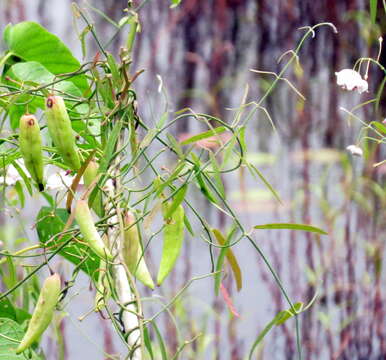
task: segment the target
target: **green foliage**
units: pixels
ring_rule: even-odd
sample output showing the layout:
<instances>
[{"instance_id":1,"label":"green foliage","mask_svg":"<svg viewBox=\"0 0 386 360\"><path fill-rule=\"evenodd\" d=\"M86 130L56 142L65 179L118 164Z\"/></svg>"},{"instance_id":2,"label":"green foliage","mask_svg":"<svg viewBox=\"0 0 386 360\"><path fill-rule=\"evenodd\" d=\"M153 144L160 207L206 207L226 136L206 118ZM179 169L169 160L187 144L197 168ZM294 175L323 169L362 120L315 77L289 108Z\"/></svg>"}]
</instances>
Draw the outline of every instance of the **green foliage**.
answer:
<instances>
[{"instance_id":1,"label":"green foliage","mask_svg":"<svg viewBox=\"0 0 386 360\"><path fill-rule=\"evenodd\" d=\"M26 358L24 354L16 355L15 351L18 344L21 340L24 334L22 327L16 322L9 318L0 318L0 358L11 360L22 360ZM31 351L30 350L31 356L28 358L32 360L38 360L43 358L37 356L35 352Z\"/></svg>"},{"instance_id":2,"label":"green foliage","mask_svg":"<svg viewBox=\"0 0 386 360\"><path fill-rule=\"evenodd\" d=\"M58 37L48 31L39 24L31 21L27 21L12 25L8 25L4 31L4 39L8 47L10 53L23 61L38 62L51 73L56 75L69 73L78 71L81 65L77 59L73 56L71 52ZM83 93L89 89L85 75L74 75L68 79Z\"/></svg>"},{"instance_id":3,"label":"green foliage","mask_svg":"<svg viewBox=\"0 0 386 360\"><path fill-rule=\"evenodd\" d=\"M87 245L81 242L71 234L65 234L61 235L69 216L68 212L64 209L46 207L42 207L39 212L36 219L37 227L36 227L40 242L45 246L53 250L67 242L69 243L58 253L90 276L96 278L99 265L99 257L91 251Z\"/></svg>"},{"instance_id":4,"label":"green foliage","mask_svg":"<svg viewBox=\"0 0 386 360\"><path fill-rule=\"evenodd\" d=\"M105 311L120 338L127 347L127 358L132 357L135 352L148 353L152 359L158 355L164 360L171 358L165 337L156 321L158 314L169 311L192 282L207 277L214 277L214 294L218 295L222 280L225 260L229 264L239 292L243 286L241 268L231 247L244 238L257 253L268 268L286 300L292 307L292 302L266 256L243 225L228 201L223 179L227 174L242 170L244 166L267 188L270 196L280 201L279 195L247 155L246 135L249 116L237 115L233 124L229 125L219 118L185 109L177 113L163 112L152 127L137 114L137 97L132 84L141 73L131 74L132 47L139 25L137 14L130 8L122 24L112 23L119 27L130 23L129 37L117 60L104 48L84 13L74 4L75 15L87 23L83 34L90 33L100 48L100 57L92 63L80 64L61 40L33 21L7 26L3 35L9 51L2 60L3 68L0 91L2 108L9 129L15 130L22 114L43 109L47 96L53 93L66 99L62 109L70 114L66 133L75 139L79 158L75 166L63 163L67 150L59 145L64 134L51 129L51 141L45 138L44 162L73 173L72 185L60 188L53 197L50 190L37 195L45 198L50 205L40 207L34 226L40 243L7 255L6 262L8 274L4 281L8 289L0 298L0 335L0 358L2 350L11 359L12 349L24 335L20 325L30 316L27 311L35 297L24 291L23 310L16 306L30 279L55 256L72 263L72 277L66 284L63 296L71 289L81 269L98 287L96 310ZM177 265L185 238L185 228L197 239L204 238L207 242L211 267L209 274L189 280L170 302L151 318L147 320L142 311L142 284L137 287L135 277L153 289L150 266L145 280L136 274L138 266L146 258L154 238L163 238L162 256L154 262L159 263L157 283L160 287ZM98 211L98 221L89 216L87 225L93 224L93 233L113 254L104 264L80 236L79 226L70 212L73 199L92 204L97 197L103 201L104 211ZM20 176L14 186L21 204L34 201L24 195L24 186L31 195L35 193L28 175L16 161L20 158L18 132L11 131L11 135L0 143L3 168L14 165ZM191 199L193 194L232 220L233 228L228 236L211 226ZM128 208L135 210L136 248L129 260L135 259L135 263L123 264L122 239L128 230L124 221L124 215ZM189 134L188 138L180 142L171 135L169 128L177 122L189 120L204 124L199 134ZM271 328L284 322L302 310L302 303L296 303L291 309L279 313L256 340L250 354ZM327 232L308 224L275 223L263 225L255 225L254 229L284 229L308 231L321 235ZM32 253L41 261L23 279L18 279L16 270L22 263L19 258ZM124 323L126 313L137 314L138 327L141 338L136 342L130 342L133 331ZM84 160L93 158L97 170L82 189L79 183L87 164ZM171 154L171 170L158 163L158 158L165 152ZM172 359L177 359L184 348L191 343L187 340L180 344ZM42 134L47 135L47 112L40 121ZM300 44L314 32L318 25L307 32ZM182 1L172 0L170 5L175 8ZM275 85L275 81L267 90L267 97ZM66 197L68 211L62 207ZM385 130L378 124L376 128L380 131ZM237 235L239 240L232 242Z\"/></svg>"}]
</instances>

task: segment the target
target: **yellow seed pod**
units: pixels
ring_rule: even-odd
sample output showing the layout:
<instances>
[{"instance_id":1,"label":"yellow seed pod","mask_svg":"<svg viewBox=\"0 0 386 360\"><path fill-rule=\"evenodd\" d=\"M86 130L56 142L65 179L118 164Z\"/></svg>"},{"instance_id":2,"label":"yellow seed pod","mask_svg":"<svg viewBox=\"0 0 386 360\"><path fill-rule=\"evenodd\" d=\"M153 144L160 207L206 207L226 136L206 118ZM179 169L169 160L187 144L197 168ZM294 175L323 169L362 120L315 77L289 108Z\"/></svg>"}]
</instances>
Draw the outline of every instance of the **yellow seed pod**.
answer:
<instances>
[{"instance_id":1,"label":"yellow seed pod","mask_svg":"<svg viewBox=\"0 0 386 360\"><path fill-rule=\"evenodd\" d=\"M67 165L72 169L76 171L80 168L81 165L78 150L75 141L75 136L71 125L71 121L67 112L63 98L59 96L49 96L46 100L46 107L45 111L49 133L59 153Z\"/></svg>"},{"instance_id":2,"label":"yellow seed pod","mask_svg":"<svg viewBox=\"0 0 386 360\"><path fill-rule=\"evenodd\" d=\"M123 249L123 258L126 265L131 273L140 281L145 285L154 290L154 283L148 269L143 255L143 251L138 230L137 224L135 224L136 219L133 213L128 210L124 215L124 228L125 226Z\"/></svg>"},{"instance_id":3,"label":"yellow seed pod","mask_svg":"<svg viewBox=\"0 0 386 360\"><path fill-rule=\"evenodd\" d=\"M56 305L58 301L61 290L60 278L58 274L54 274L46 279L43 284L36 306L33 313L26 332L21 342L16 350L16 355L22 352L32 345L33 343L39 339L50 323L52 319Z\"/></svg>"},{"instance_id":4,"label":"yellow seed pod","mask_svg":"<svg viewBox=\"0 0 386 360\"><path fill-rule=\"evenodd\" d=\"M24 163L32 178L37 183L40 192L44 190L43 179L44 177L43 162L42 141L39 124L35 116L27 114L20 117L19 128L19 141L20 151L24 161Z\"/></svg>"},{"instance_id":5,"label":"yellow seed pod","mask_svg":"<svg viewBox=\"0 0 386 360\"><path fill-rule=\"evenodd\" d=\"M112 256L109 250L105 245L98 232L95 226L90 209L86 200L78 200L76 204L75 213L75 218L80 228L80 231L85 241L94 252L99 256L104 259L112 260Z\"/></svg>"}]
</instances>

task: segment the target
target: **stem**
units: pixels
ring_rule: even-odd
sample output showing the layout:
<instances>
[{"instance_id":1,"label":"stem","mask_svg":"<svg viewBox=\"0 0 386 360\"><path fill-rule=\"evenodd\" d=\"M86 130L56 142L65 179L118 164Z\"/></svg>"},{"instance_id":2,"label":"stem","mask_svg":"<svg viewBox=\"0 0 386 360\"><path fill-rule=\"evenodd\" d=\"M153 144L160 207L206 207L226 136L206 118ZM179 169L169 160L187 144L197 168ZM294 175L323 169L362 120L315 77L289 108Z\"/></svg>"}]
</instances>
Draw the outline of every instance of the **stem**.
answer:
<instances>
[{"instance_id":1,"label":"stem","mask_svg":"<svg viewBox=\"0 0 386 360\"><path fill-rule=\"evenodd\" d=\"M139 297L135 290L131 290L134 288L134 282L130 280L130 275L124 265L122 254L124 226L120 215L119 202L115 205L113 200L117 194L121 193L121 184L119 174L119 166L122 156L120 153L115 160L113 172L117 175L114 185L109 188L109 197L107 204L111 203L113 206L106 208L106 214L115 214L108 219L108 224L115 224L108 231L109 244L117 265L112 265L112 270L115 288L118 298L118 303L122 309L122 320L125 334L128 334L127 339L127 343L130 349L130 359L135 360L139 360L143 359L142 324L141 320L142 314L142 310L139 304ZM122 133L116 144L116 148L120 149L124 134Z\"/></svg>"}]
</instances>

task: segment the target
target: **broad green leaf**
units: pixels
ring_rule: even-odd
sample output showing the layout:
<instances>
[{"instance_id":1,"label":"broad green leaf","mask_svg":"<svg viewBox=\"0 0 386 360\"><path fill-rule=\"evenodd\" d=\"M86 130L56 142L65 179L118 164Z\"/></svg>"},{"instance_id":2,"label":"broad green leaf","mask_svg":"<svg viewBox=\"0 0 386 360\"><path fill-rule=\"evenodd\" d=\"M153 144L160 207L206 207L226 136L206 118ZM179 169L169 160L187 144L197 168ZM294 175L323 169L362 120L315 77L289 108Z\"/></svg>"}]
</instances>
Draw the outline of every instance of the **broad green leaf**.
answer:
<instances>
[{"instance_id":1,"label":"broad green leaf","mask_svg":"<svg viewBox=\"0 0 386 360\"><path fill-rule=\"evenodd\" d=\"M187 145L210 137L224 132L228 129L225 128L227 127L221 126L211 130L198 134L189 138L185 140L180 143L182 145Z\"/></svg>"},{"instance_id":2,"label":"broad green leaf","mask_svg":"<svg viewBox=\"0 0 386 360\"><path fill-rule=\"evenodd\" d=\"M256 229L283 229L294 230L298 230L316 233L324 235L327 235L328 233L316 227L309 225L303 224L283 223L271 223L273 224L257 225L253 227Z\"/></svg>"},{"instance_id":3,"label":"broad green leaf","mask_svg":"<svg viewBox=\"0 0 386 360\"><path fill-rule=\"evenodd\" d=\"M24 334L22 327L17 323L11 319L7 318L0 318L0 359L9 360L25 360L26 358L25 354L16 355L15 351ZM37 360L42 358L37 356L35 352L31 352L31 357L28 358L31 360Z\"/></svg>"},{"instance_id":4,"label":"broad green leaf","mask_svg":"<svg viewBox=\"0 0 386 360\"><path fill-rule=\"evenodd\" d=\"M20 324L22 324L25 320L30 318L31 316L29 313L24 310L20 308L14 307L8 297L6 297L0 301L0 318L8 318L15 321Z\"/></svg>"},{"instance_id":5,"label":"broad green leaf","mask_svg":"<svg viewBox=\"0 0 386 360\"><path fill-rule=\"evenodd\" d=\"M34 84L41 85L48 84L56 80L55 75L48 70L41 64L35 61L28 61L14 64L9 70L9 74L13 77L23 82L29 82ZM54 84L48 88L49 91L54 90L67 94L74 97L76 99L83 96L80 90L75 84L68 80L64 80ZM88 110L88 106L84 104L76 107L76 111L80 113L86 113Z\"/></svg>"},{"instance_id":6,"label":"broad green leaf","mask_svg":"<svg viewBox=\"0 0 386 360\"><path fill-rule=\"evenodd\" d=\"M22 94L15 95L8 104L4 108L8 113L10 120L11 127L14 131L19 125L20 117L27 112L32 114L35 113L38 108L44 108L44 102L42 98L34 96L30 94L20 93Z\"/></svg>"},{"instance_id":7,"label":"broad green leaf","mask_svg":"<svg viewBox=\"0 0 386 360\"><path fill-rule=\"evenodd\" d=\"M227 259L231 267L234 276L236 281L237 289L239 291L241 290L242 286L242 275L240 267L234 254L231 248L229 247L223 247L221 251L222 252L224 252ZM212 229L212 231L216 238L218 242L221 246L227 246L229 242L223 235L220 230L216 229ZM221 257L221 252L220 255Z\"/></svg>"},{"instance_id":8,"label":"broad green leaf","mask_svg":"<svg viewBox=\"0 0 386 360\"><path fill-rule=\"evenodd\" d=\"M37 23L30 21L25 21L12 26L8 27L4 36L4 39L9 47L9 51L25 61L35 61L40 63L53 74L57 75L77 71L80 67L80 63L72 54L65 44L55 35L51 33ZM78 75L68 79L84 93L89 87L85 75Z\"/></svg>"},{"instance_id":9,"label":"broad green leaf","mask_svg":"<svg viewBox=\"0 0 386 360\"><path fill-rule=\"evenodd\" d=\"M42 207L37 216L37 231L40 242L47 245L50 250L51 246L53 250L66 241L68 241L71 235L64 235L59 241L57 234L62 232L69 215L66 210L60 208L54 209L47 207ZM96 279L98 272L96 271L99 267L99 257L92 252L87 245L81 243L75 239L59 252L59 254L74 264L79 265L81 270L82 270L90 276Z\"/></svg>"},{"instance_id":10,"label":"broad green leaf","mask_svg":"<svg viewBox=\"0 0 386 360\"><path fill-rule=\"evenodd\" d=\"M172 215L168 223L166 223L163 230L164 238L164 243L162 253L161 261L157 277L157 284L160 285L165 279L173 268L180 253L183 242L184 236L184 208L180 204Z\"/></svg>"},{"instance_id":11,"label":"broad green leaf","mask_svg":"<svg viewBox=\"0 0 386 360\"><path fill-rule=\"evenodd\" d=\"M0 318L8 318L16 321L16 311L13 305L9 299L7 298L9 297L5 297L4 299L0 301Z\"/></svg>"}]
</instances>

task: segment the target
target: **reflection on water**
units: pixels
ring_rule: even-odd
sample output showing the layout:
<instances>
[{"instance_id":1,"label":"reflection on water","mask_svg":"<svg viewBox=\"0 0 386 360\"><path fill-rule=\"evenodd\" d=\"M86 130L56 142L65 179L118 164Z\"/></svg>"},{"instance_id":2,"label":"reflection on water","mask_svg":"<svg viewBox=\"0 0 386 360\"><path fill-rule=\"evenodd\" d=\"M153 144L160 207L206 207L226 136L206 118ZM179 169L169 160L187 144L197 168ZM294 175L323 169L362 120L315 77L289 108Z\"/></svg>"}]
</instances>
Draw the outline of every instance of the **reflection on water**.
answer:
<instances>
[{"instance_id":1,"label":"reflection on water","mask_svg":"<svg viewBox=\"0 0 386 360\"><path fill-rule=\"evenodd\" d=\"M169 95L169 105L172 110L187 106L231 121L236 112L224 109L239 107L247 84L249 88L247 101L257 101L272 83L273 75L251 73L250 68L278 72L286 62L287 54L279 63L275 62L283 52L295 47L302 33L297 27L332 21L340 32L335 34L328 28L319 28L314 39L307 39L297 64L288 71L287 77L305 97L305 102L283 81L264 103L277 129L273 131L265 113L260 110L251 117L246 139L250 159L281 195L282 204L278 203L260 180L251 176L245 168L223 177L228 199L248 231L254 225L275 222L311 223L328 231L328 236L286 231L254 231L253 238L267 255L293 300L308 303L317 294L316 302L300 317L304 359L386 359L385 274L384 266L386 229L385 216L385 167L373 168L372 164L385 157L385 150L369 145L366 158L353 158L343 150L357 140L360 124L338 109L342 106L347 109L374 97L381 75L375 68L370 71L370 93L361 95L343 92L336 86L334 71L353 66L357 58L375 54L379 30L366 20L365 1L302 1L294 2L241 0L225 1L184 0L180 9L170 11L162 0L144 5L141 15L143 30L136 46L136 66L147 70L136 82L140 112L150 127L159 117L158 109L165 103L158 91L156 74L160 74ZM238 293L230 275L223 280L240 318L231 317L223 299L213 295L213 279L195 281L172 310L172 316L160 317L169 346L175 350L179 341L191 339L203 332L198 341L187 347L182 358L197 359L244 359L257 335L277 312L288 306L262 261L244 238L233 248L244 277L244 288ZM79 324L75 319L90 308L93 296L84 281L68 310L72 318L65 321L68 358L76 358L75 349L93 352L94 358L102 358L102 348L113 353L121 349L117 340L111 340L109 331L103 331L103 344L100 324L106 323L93 314ZM191 277L208 273L211 267L207 243L197 234L185 243L183 259L164 288L153 293L170 299ZM74 48L76 43L69 16L56 19L59 11L42 0L36 4L13 1L0 6L6 9L1 16L3 20L42 19L50 30L65 36ZM266 338L261 355L263 359L294 359L296 352L295 328L292 321L272 330ZM190 196L209 224L226 232L231 224L228 217L208 205L192 188ZM103 8L109 16L119 20L125 1L95 1L95 6ZM196 123L181 120L172 131L176 133L197 133L202 128ZM380 113L374 113L372 106L366 106L355 113L365 121L378 119L386 104L381 102ZM93 12L104 38L113 32L111 27ZM153 243L151 254L154 272L161 244ZM156 302L146 302L146 316L160 308ZM83 339L98 337L99 349ZM113 44L116 50L122 38L117 37ZM62 10L69 14L66 2ZM159 161L171 164L171 158Z\"/></svg>"}]
</instances>

